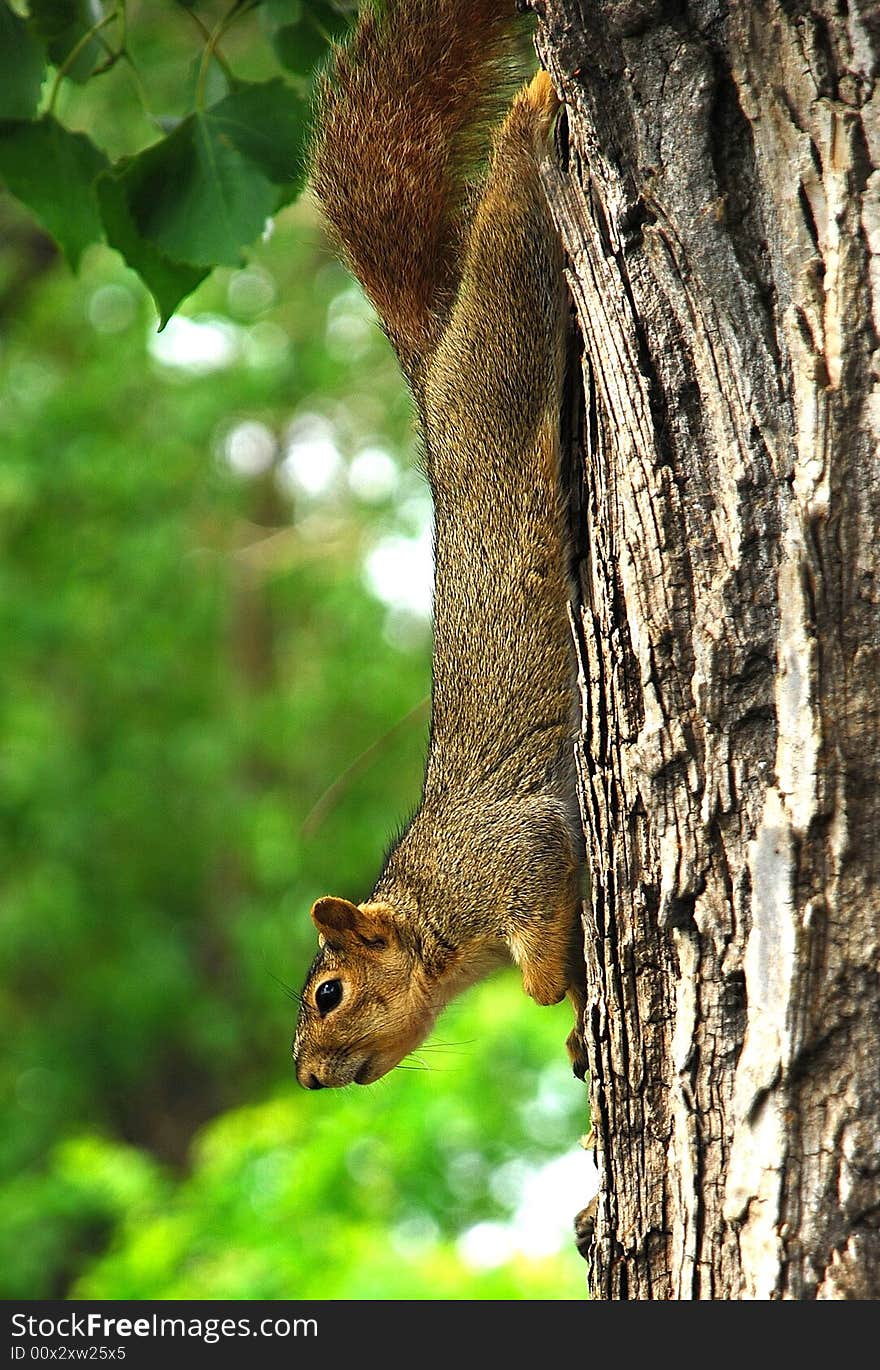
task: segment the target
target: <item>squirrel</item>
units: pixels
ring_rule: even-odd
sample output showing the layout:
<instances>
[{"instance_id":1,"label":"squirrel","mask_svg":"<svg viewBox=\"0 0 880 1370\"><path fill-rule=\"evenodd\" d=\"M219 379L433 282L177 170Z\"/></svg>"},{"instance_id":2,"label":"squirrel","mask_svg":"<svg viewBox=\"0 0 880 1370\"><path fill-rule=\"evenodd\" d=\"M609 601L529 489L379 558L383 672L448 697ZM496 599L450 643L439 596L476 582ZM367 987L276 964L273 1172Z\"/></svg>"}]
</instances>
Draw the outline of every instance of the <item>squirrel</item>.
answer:
<instances>
[{"instance_id":1,"label":"squirrel","mask_svg":"<svg viewBox=\"0 0 880 1370\"><path fill-rule=\"evenodd\" d=\"M543 70L510 99L522 77L522 21L512 0L390 0L363 9L350 41L337 48L317 94L317 139L312 155L312 185L344 259L363 285L393 346L415 400L434 511L435 582L430 743L420 807L391 851L370 897L360 905L338 897L318 898L311 911L320 944L303 989L293 1051L298 1081L307 1088L373 1083L420 1045L451 998L511 959L521 969L523 989L541 1005L571 998L577 1021L566 1043L575 1074L584 1079L586 1062L579 1030L586 995L579 893L584 856L575 780L576 680L569 618L570 554L558 467L566 310L561 247L543 193L539 171L560 102ZM487 170L478 170L495 128Z\"/></svg>"}]
</instances>

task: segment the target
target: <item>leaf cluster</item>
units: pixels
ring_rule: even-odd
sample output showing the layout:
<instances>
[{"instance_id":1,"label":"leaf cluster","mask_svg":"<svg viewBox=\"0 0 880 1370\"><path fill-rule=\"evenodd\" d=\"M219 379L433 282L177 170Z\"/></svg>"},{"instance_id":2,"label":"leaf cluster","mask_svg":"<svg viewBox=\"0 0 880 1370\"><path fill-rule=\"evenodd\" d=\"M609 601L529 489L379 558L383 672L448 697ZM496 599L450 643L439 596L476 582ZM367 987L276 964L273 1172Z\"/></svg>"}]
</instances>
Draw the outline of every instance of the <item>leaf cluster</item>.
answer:
<instances>
[{"instance_id":1,"label":"leaf cluster","mask_svg":"<svg viewBox=\"0 0 880 1370\"><path fill-rule=\"evenodd\" d=\"M88 245L103 240L118 251L151 290L162 324L215 266L240 262L242 249L260 236L275 213L299 194L305 177L309 80L347 24L347 9L328 0L235 0L224 10L197 3L168 3L162 17L137 15L131 0L32 0L23 14L7 0L0 0L0 177L61 246L75 269ZM127 99L138 104L153 139L113 156L91 130L76 130L57 113L68 85L79 85L87 124L96 85L121 68L127 73ZM176 84L187 91L186 108L172 115L154 111L149 94L152 65L180 45L166 30L175 23L190 23L198 44L194 59L181 58ZM259 80L238 77L224 51L226 39L244 35L252 45L259 40L277 72ZM146 38L147 61L138 56L138 40Z\"/></svg>"}]
</instances>

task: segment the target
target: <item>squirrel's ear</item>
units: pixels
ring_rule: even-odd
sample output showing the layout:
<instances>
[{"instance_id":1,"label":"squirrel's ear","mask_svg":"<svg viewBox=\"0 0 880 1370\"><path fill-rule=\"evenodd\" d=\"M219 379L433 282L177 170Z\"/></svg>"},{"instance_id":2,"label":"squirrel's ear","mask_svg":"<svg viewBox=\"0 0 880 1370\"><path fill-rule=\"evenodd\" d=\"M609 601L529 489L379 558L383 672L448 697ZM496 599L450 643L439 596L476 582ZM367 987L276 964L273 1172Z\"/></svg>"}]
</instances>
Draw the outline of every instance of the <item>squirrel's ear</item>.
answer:
<instances>
[{"instance_id":1,"label":"squirrel's ear","mask_svg":"<svg viewBox=\"0 0 880 1370\"><path fill-rule=\"evenodd\" d=\"M362 915L356 905L344 899L332 897L324 897L317 900L312 907L311 916L320 933L348 933L356 930L356 926Z\"/></svg>"},{"instance_id":2,"label":"squirrel's ear","mask_svg":"<svg viewBox=\"0 0 880 1370\"><path fill-rule=\"evenodd\" d=\"M330 937L356 937L363 945L379 949L386 945L396 933L396 925L391 911L387 906L370 904L360 907L346 900L333 897L325 897L316 901L311 910L312 919L321 934Z\"/></svg>"}]
</instances>

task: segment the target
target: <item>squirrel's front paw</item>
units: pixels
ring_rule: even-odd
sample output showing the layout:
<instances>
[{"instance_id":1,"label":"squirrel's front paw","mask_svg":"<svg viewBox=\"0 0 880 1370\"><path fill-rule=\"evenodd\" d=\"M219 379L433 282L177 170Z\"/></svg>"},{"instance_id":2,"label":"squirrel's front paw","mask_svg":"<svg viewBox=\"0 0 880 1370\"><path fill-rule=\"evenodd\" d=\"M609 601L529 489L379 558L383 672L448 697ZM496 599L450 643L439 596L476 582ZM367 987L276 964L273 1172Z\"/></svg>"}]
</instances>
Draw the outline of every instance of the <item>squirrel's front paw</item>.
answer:
<instances>
[{"instance_id":1,"label":"squirrel's front paw","mask_svg":"<svg viewBox=\"0 0 880 1370\"><path fill-rule=\"evenodd\" d=\"M523 986L526 993L537 1003L543 1006L553 1005L562 1001L566 994L566 982L553 972L553 968L539 963L522 966Z\"/></svg>"},{"instance_id":2,"label":"squirrel's front paw","mask_svg":"<svg viewBox=\"0 0 880 1370\"><path fill-rule=\"evenodd\" d=\"M588 1062L583 1040L577 1027L574 1027L566 1039L566 1047L572 1066L573 1074L581 1080L585 1080L588 1072Z\"/></svg>"},{"instance_id":3,"label":"squirrel's front paw","mask_svg":"<svg viewBox=\"0 0 880 1370\"><path fill-rule=\"evenodd\" d=\"M558 937L554 938L552 928L548 936L542 924L533 922L531 926L527 925L518 926L509 934L508 941L512 956L522 973L522 982L525 993L537 1003L546 1006L558 1003L565 997L568 987L569 978L566 947Z\"/></svg>"}]
</instances>

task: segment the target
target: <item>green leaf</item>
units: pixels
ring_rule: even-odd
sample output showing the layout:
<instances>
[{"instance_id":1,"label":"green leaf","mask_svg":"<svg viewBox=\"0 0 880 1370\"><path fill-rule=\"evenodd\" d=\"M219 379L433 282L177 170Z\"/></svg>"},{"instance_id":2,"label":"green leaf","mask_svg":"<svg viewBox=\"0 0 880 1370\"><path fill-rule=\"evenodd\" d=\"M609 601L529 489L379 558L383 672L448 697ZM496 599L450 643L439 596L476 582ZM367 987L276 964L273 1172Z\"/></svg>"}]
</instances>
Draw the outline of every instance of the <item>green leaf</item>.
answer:
<instances>
[{"instance_id":1,"label":"green leaf","mask_svg":"<svg viewBox=\"0 0 880 1370\"><path fill-rule=\"evenodd\" d=\"M312 24L305 23L282 27L271 35L272 46L280 63L288 70L298 75L307 75L311 73L328 51L328 45Z\"/></svg>"},{"instance_id":2,"label":"green leaf","mask_svg":"<svg viewBox=\"0 0 880 1370\"><path fill-rule=\"evenodd\" d=\"M302 4L268 0L265 13L266 27L273 47L280 62L289 70L299 75L310 75L328 53L329 43L342 37L348 29L351 16L325 0L312 0L304 13Z\"/></svg>"},{"instance_id":3,"label":"green leaf","mask_svg":"<svg viewBox=\"0 0 880 1370\"><path fill-rule=\"evenodd\" d=\"M304 4L302 0L264 0L261 10L264 23L267 29L271 31L284 26L298 23L302 16Z\"/></svg>"},{"instance_id":4,"label":"green leaf","mask_svg":"<svg viewBox=\"0 0 880 1370\"><path fill-rule=\"evenodd\" d=\"M141 164L138 185L130 184L129 205L141 235L155 243L165 256L197 266L238 265L242 246L259 236L278 203L278 191L258 167L241 155L225 134L220 133L207 113L190 115L172 134L134 159Z\"/></svg>"},{"instance_id":5,"label":"green leaf","mask_svg":"<svg viewBox=\"0 0 880 1370\"><path fill-rule=\"evenodd\" d=\"M96 189L108 243L120 253L128 265L139 274L154 298L160 318L160 327L164 326L180 302L193 291L208 274L208 270L176 262L165 256L160 249L141 234L131 212L129 198L132 186L138 182L137 157L119 164L121 169L99 177Z\"/></svg>"},{"instance_id":6,"label":"green leaf","mask_svg":"<svg viewBox=\"0 0 880 1370\"><path fill-rule=\"evenodd\" d=\"M269 22L276 25L284 23L297 22L301 16L304 5L304 0L264 0L262 8L265 19Z\"/></svg>"},{"instance_id":7,"label":"green leaf","mask_svg":"<svg viewBox=\"0 0 880 1370\"><path fill-rule=\"evenodd\" d=\"M209 105L223 98L228 94L230 87L226 74L215 56L208 63L203 101ZM198 103L199 84L202 70L202 54L197 54L191 61L182 85L185 109L193 109Z\"/></svg>"},{"instance_id":8,"label":"green leaf","mask_svg":"<svg viewBox=\"0 0 880 1370\"><path fill-rule=\"evenodd\" d=\"M4 0L0 0L0 119L28 119L35 113L39 102L46 62L44 49L23 20L8 8Z\"/></svg>"},{"instance_id":9,"label":"green leaf","mask_svg":"<svg viewBox=\"0 0 880 1370\"><path fill-rule=\"evenodd\" d=\"M209 108L204 117L211 122L219 138L226 136L236 149L263 173L280 191L279 205L288 203L300 192L305 174L304 150L308 126L308 105L280 77L264 83L240 85L233 93Z\"/></svg>"},{"instance_id":10,"label":"green leaf","mask_svg":"<svg viewBox=\"0 0 880 1370\"><path fill-rule=\"evenodd\" d=\"M304 176L303 149L306 127L306 103L280 79L260 84L246 84L208 109L189 116L164 139L125 163L115 180L127 208L123 231L117 195L106 201L105 216L112 200L114 231L129 241L132 230L140 243L150 243L164 263L207 269L219 264L238 265L242 248L261 234L268 218L299 191Z\"/></svg>"},{"instance_id":11,"label":"green leaf","mask_svg":"<svg viewBox=\"0 0 880 1370\"><path fill-rule=\"evenodd\" d=\"M310 0L304 22L309 23L323 33L326 40L335 41L344 36L351 24L353 17L352 7L333 3L333 0Z\"/></svg>"},{"instance_id":12,"label":"green leaf","mask_svg":"<svg viewBox=\"0 0 880 1370\"><path fill-rule=\"evenodd\" d=\"M107 165L107 158L84 134L71 132L60 124L49 114L35 122L0 121L0 172L10 191L30 208L59 243L75 270L85 247L103 235L94 186L95 179Z\"/></svg>"},{"instance_id":13,"label":"green leaf","mask_svg":"<svg viewBox=\"0 0 880 1370\"><path fill-rule=\"evenodd\" d=\"M31 29L46 43L50 59L57 65L64 63L78 43L103 15L103 5L99 11L87 0L30 0ZM65 74L75 81L86 81L99 61L105 57L108 49L101 35L95 35L83 48Z\"/></svg>"}]
</instances>

